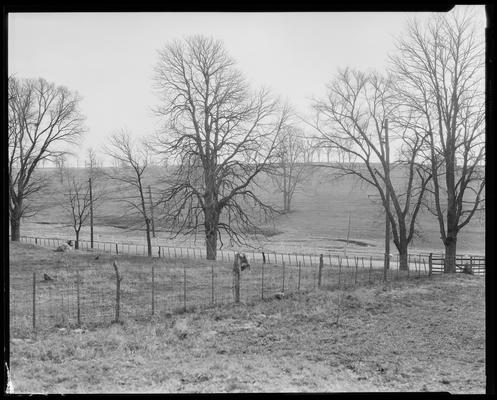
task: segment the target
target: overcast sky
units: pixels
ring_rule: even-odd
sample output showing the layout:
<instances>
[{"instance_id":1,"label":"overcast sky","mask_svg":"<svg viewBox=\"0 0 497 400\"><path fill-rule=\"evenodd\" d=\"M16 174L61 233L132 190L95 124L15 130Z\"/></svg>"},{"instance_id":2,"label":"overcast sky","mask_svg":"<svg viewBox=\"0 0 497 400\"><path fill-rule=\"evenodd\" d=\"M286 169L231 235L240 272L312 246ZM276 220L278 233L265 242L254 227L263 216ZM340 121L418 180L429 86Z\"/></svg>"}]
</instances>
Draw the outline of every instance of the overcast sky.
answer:
<instances>
[{"instance_id":1,"label":"overcast sky","mask_svg":"<svg viewBox=\"0 0 497 400\"><path fill-rule=\"evenodd\" d=\"M31 13L9 14L9 73L24 78L41 77L79 92L83 98L82 109L87 118L86 124L89 130L80 147L92 146L98 150L105 142L105 138L117 129L125 127L137 135L145 135L157 128L158 120L150 110L158 101L152 89L153 67L157 61L157 51L171 40L198 33L220 39L254 88L264 85L270 88L274 94L288 100L302 113L308 112L309 98L324 95L326 85L338 68L349 67L384 70L388 53L394 50L394 37L401 35L408 16L428 17L427 13L307 13ZM484 6L477 6L475 10L485 25Z\"/></svg>"}]
</instances>

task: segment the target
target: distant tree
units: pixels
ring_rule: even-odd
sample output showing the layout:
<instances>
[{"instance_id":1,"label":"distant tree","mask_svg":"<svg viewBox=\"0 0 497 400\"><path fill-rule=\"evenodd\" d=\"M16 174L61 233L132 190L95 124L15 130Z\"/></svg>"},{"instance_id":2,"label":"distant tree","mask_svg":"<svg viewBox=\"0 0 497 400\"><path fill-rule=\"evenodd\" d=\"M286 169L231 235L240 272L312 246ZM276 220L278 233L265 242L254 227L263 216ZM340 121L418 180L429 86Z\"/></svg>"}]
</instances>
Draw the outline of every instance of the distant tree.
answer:
<instances>
[{"instance_id":1,"label":"distant tree","mask_svg":"<svg viewBox=\"0 0 497 400\"><path fill-rule=\"evenodd\" d=\"M416 20L410 20L406 33L397 43L398 52L393 59L393 71L397 77L397 89L402 97L400 101L409 106L415 116L413 128L426 137L424 154L429 163L433 180L428 188L434 203L427 203L429 209L438 219L441 238L445 248L445 272L455 272L455 263L458 233L467 225L478 210L482 210L485 202L484 195L485 180L484 169L485 145L484 40L484 28L477 27L477 21L467 12L455 12L435 16L424 26Z\"/></svg>"},{"instance_id":2,"label":"distant tree","mask_svg":"<svg viewBox=\"0 0 497 400\"><path fill-rule=\"evenodd\" d=\"M112 170L109 177L124 184L123 190L127 190L136 191L135 194L130 194L122 195L120 200L128 205L126 212L127 217L137 213L142 217L146 230L146 236L148 252L148 256L152 257L151 230L151 211L147 205L145 187L146 189L145 176L149 163L149 159L148 146L131 138L129 132L122 130L110 137L109 144L105 146L104 151L115 160L117 167Z\"/></svg>"},{"instance_id":3,"label":"distant tree","mask_svg":"<svg viewBox=\"0 0 497 400\"><path fill-rule=\"evenodd\" d=\"M9 215L12 241L18 241L20 236L21 218L27 216L29 212L28 200L36 193L46 185L47 181L41 176L36 174L38 165L47 159L52 159L65 153L60 148L60 144L74 143L84 132L83 123L84 119L79 109L80 97L75 93L64 87L50 83L43 79L20 79L13 77L8 78L8 143Z\"/></svg>"},{"instance_id":4,"label":"distant tree","mask_svg":"<svg viewBox=\"0 0 497 400\"><path fill-rule=\"evenodd\" d=\"M390 223L394 243L399 253L400 269L408 270L408 247L415 232L415 222L418 215L426 188L431 176L421 161L420 153L426 141L425 137L414 132L409 115L403 114L403 110L398 104L391 81L374 73L369 74L347 69L338 73L334 81L329 85L326 99L314 103L316 119L314 125L324 146L335 151L337 161L331 165L340 176L353 175L370 184L377 190ZM399 143L399 150L392 162L388 158L388 146L395 141ZM402 169L406 171L405 184L398 184L391 174ZM390 121L390 139L386 141L387 121Z\"/></svg>"},{"instance_id":5,"label":"distant tree","mask_svg":"<svg viewBox=\"0 0 497 400\"><path fill-rule=\"evenodd\" d=\"M272 163L276 155L276 139L286 119L286 111L263 90L253 94L221 42L201 36L192 36L183 41L174 41L160 51L158 64L155 69L155 83L163 104L157 109L158 115L164 118L164 130L157 138L156 149L164 152L173 166L163 197L170 218L179 220L175 227L175 235L195 233L199 230L204 232L208 259L216 259L218 239L222 242L221 234L225 233L236 242L243 243L246 233L258 228L252 220L253 209L261 209L266 213L273 213L273 208L262 201L254 191L254 179Z\"/></svg>"},{"instance_id":6,"label":"distant tree","mask_svg":"<svg viewBox=\"0 0 497 400\"><path fill-rule=\"evenodd\" d=\"M66 172L66 177L65 198L61 206L69 213L71 220L71 225L75 233L75 249L79 249L80 232L89 216L91 204L95 204L96 200L95 198L90 198L90 194L88 182L78 182L75 177Z\"/></svg>"},{"instance_id":7,"label":"distant tree","mask_svg":"<svg viewBox=\"0 0 497 400\"><path fill-rule=\"evenodd\" d=\"M86 152L87 156L85 161L85 165L88 171L88 175L93 181L103 175L103 172L101 167L101 163L94 148L90 147L89 147Z\"/></svg>"},{"instance_id":8,"label":"distant tree","mask_svg":"<svg viewBox=\"0 0 497 400\"><path fill-rule=\"evenodd\" d=\"M300 185L308 178L311 173L311 166L304 161L308 159L310 151L313 146L304 136L303 130L292 126L287 126L282 130L282 134L279 136L276 147L276 162L269 171L272 181L283 196L283 212L287 213L291 211L291 203L296 189Z\"/></svg>"},{"instance_id":9,"label":"distant tree","mask_svg":"<svg viewBox=\"0 0 497 400\"><path fill-rule=\"evenodd\" d=\"M59 154L54 157L54 162L56 166L59 175L60 183L63 184L64 182L64 177L66 169L65 164L66 158L66 154Z\"/></svg>"}]
</instances>

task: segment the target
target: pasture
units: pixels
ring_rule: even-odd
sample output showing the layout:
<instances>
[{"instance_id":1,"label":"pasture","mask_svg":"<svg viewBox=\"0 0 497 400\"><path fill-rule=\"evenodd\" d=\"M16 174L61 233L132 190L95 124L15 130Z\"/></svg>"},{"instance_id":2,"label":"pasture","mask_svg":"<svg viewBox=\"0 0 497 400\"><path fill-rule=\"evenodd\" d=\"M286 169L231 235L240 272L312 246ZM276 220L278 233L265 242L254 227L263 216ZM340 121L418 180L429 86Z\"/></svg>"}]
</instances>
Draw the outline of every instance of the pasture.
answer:
<instances>
[{"instance_id":1,"label":"pasture","mask_svg":"<svg viewBox=\"0 0 497 400\"><path fill-rule=\"evenodd\" d=\"M111 324L112 305L101 315L103 309L94 306L87 309L80 329L67 321L49 329L40 329L35 336L11 320L10 351L10 376L14 393L163 392L250 392L277 391L291 392L366 391L448 391L454 393L484 393L485 355L484 278L462 274L394 280L385 284L349 286L340 290L332 287L289 294L281 300L269 295L263 300L243 299L241 305L220 301L213 307L191 307L184 311L159 313L167 298L157 301L157 316L146 318L132 318L141 315L149 315L150 294L142 291L143 298L131 296L139 292L123 285L122 324ZM79 253L62 255L30 245L12 244L10 251L10 280L11 310L30 297L23 298L19 285L26 276L28 288L32 271L47 272L60 282L71 276L70 269L76 265L83 270L91 262L90 275L100 278L90 287L97 292L112 289L114 279L110 262L116 257ZM134 280L150 266L145 258L126 257L117 261L123 268L123 283L127 272L135 271ZM229 265L219 264L219 274L230 287ZM97 316L95 323L84 324L88 316ZM179 261L169 267L185 272ZM39 295L41 300L49 296L46 288Z\"/></svg>"},{"instance_id":2,"label":"pasture","mask_svg":"<svg viewBox=\"0 0 497 400\"><path fill-rule=\"evenodd\" d=\"M350 177L335 179L330 168L309 166L309 177L296 190L292 205L293 211L288 214L277 216L273 222L258 221L259 226L269 233L268 237L251 237L248 242L253 248L286 253L310 253L315 254L331 252L343 253L346 248L349 253L368 255L382 253L384 246L384 213L375 198L376 193L373 188L360 184ZM104 176L95 183L94 194L103 188L107 190L107 197L96 209L94 214L95 228L95 240L143 244L145 240L143 224L139 217L127 213L121 200L135 194L118 187L115 182ZM32 201L41 210L34 216L23 220L20 235L75 238L69 223L69 215L63 211L60 205L63 200L64 189L58 180L56 169L47 169L42 172L48 176L50 185ZM411 246L411 252L443 252L438 223L428 211L422 209L419 216L418 234ZM461 231L458 241L458 254L481 254L485 253L485 237L484 214L474 216L473 220ZM162 226L160 219L156 218L155 225L158 237L153 240L155 244L182 246L203 246L205 240L200 232L197 238L183 235L171 240L167 227ZM281 206L281 196L267 176L260 176L257 189L266 201L276 206ZM160 187L157 183L165 171L157 168L151 171L146 183L152 185L153 201L157 201ZM240 250L244 247L232 244L224 237L224 249ZM89 240L89 222L82 228L81 239ZM84 169L73 170L84 180L88 172ZM350 214L350 243L346 241ZM401 183L404 178L400 170L397 178ZM158 208L154 215L161 215ZM392 242L392 253L396 253Z\"/></svg>"}]
</instances>

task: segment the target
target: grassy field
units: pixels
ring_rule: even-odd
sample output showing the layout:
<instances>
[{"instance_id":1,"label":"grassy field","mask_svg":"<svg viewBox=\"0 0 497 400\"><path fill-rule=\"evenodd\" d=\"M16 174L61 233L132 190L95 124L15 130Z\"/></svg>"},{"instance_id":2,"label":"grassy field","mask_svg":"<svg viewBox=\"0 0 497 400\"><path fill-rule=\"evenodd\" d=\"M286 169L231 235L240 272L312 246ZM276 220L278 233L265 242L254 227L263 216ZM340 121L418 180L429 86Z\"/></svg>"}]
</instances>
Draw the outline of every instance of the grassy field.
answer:
<instances>
[{"instance_id":1,"label":"grassy field","mask_svg":"<svg viewBox=\"0 0 497 400\"><path fill-rule=\"evenodd\" d=\"M252 238L250 242L255 248L288 253L300 253L343 252L346 246L349 253L368 254L383 252L384 230L384 214L374 198L375 192L373 188L357 183L350 177L337 180L333 179L329 168L314 168L309 177L296 192L294 196L291 213L277 217L273 224L266 224L260 220L260 226L276 233L269 237ZM95 240L134 243L144 243L145 235L140 225L140 219L124 212L123 204L117 201L132 194L118 188L115 183L104 176L94 189L95 193L99 192L98 184L109 192L108 198L95 211ZM38 214L23 221L21 234L34 236L73 237L74 233L69 225L69 217L60 206L63 196L64 190L57 178L55 170L45 171L50 177L51 186L35 199L36 205L41 209ZM428 211L421 211L418 228L420 235L411 246L412 252L440 252L443 248L440 238L438 223ZM484 254L485 249L485 239L484 214L473 217L473 221L463 229L458 240L458 253ZM156 243L174 245L193 245L194 238L181 236L172 240L157 219L157 234ZM260 194L271 204L280 206L281 196L267 178L261 177L261 186L267 189ZM160 188L155 183L160 176L161 171L155 171L150 180L155 199ZM81 239L89 239L89 226L84 226ZM350 214L350 240L347 247L346 241L349 220ZM203 236L197 238L196 246L203 246ZM225 239L225 249L241 247L233 246ZM79 174L83 176L86 172L79 170Z\"/></svg>"},{"instance_id":2,"label":"grassy field","mask_svg":"<svg viewBox=\"0 0 497 400\"><path fill-rule=\"evenodd\" d=\"M11 305L10 310L11 334L15 336L29 335L32 329L33 317L33 283L35 302L35 324L37 331L59 327L75 326L78 322L86 326L107 324L115 318L116 292L116 276L112 262L116 261L120 278L120 315L122 319L146 320L153 316L163 316L180 311L198 309L234 302L234 284L231 261L192 260L187 258L167 259L150 259L138 256L116 255L81 250L68 253L61 253L31 244L11 242L9 252ZM269 298L278 293L302 293L315 290L319 283L319 264L312 264L308 263L272 262L264 265L260 262L251 260L251 268L242 273L240 279L240 301L248 303ZM329 289L378 284L383 279L382 260L342 259L326 257L321 270L321 286ZM427 274L426 266L416 263L409 272L392 269L388 271L388 280L414 279L425 278ZM45 273L53 280L44 280Z\"/></svg>"},{"instance_id":3,"label":"grassy field","mask_svg":"<svg viewBox=\"0 0 497 400\"><path fill-rule=\"evenodd\" d=\"M484 278L458 274L454 276L438 276L427 279L398 280L383 284L352 287L344 291L322 290L284 296L282 300L272 298L238 304L221 304L215 308L191 309L185 313L167 313L158 318L137 321L126 317L122 324L89 324L81 329L68 325L39 331L35 338L25 330L10 331L10 378L14 393L241 392L285 391L289 392L408 391L448 391L454 393L483 393L485 389L485 357ZM31 275L33 270L41 271L49 269L58 282L67 279L70 267L88 265L88 254L74 254L65 259L53 252L30 245L14 244L10 250L11 307L19 287L11 286L15 281ZM109 281L102 280L100 287L112 287L111 257L91 261L101 277L107 274ZM136 269L140 259L128 258L130 268ZM134 307L146 307L139 303Z\"/></svg>"}]
</instances>

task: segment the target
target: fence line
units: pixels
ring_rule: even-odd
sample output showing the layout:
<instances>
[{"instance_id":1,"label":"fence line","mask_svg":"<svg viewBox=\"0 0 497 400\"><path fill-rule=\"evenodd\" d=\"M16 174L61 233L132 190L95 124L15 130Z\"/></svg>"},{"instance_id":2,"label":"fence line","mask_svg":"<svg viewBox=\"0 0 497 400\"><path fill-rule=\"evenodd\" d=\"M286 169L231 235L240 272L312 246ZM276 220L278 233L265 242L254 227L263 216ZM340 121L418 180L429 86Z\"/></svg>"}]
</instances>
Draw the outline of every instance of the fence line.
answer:
<instances>
[{"instance_id":1,"label":"fence line","mask_svg":"<svg viewBox=\"0 0 497 400\"><path fill-rule=\"evenodd\" d=\"M251 263L262 262L269 264L279 264L284 260L288 260L288 265L298 266L298 262L301 261L303 266L314 265L319 265L320 259L320 254L298 253L282 253L270 252L263 250L258 251L254 250L240 251L245 253ZM148 246L128 243L120 243L105 241L94 241L94 246L92 250L90 241L84 240L79 240L79 250L85 250L95 252L103 252L108 254L146 256ZM179 259L183 258L199 260L206 260L206 253L205 249L197 247L185 247L165 245L156 245L152 247L152 257L156 258ZM56 248L70 239L62 238L47 238L28 236L20 236L22 242L35 244L45 247ZM218 250L218 259L231 261L236 250ZM377 266L383 265L384 256L379 254L367 256L372 257ZM328 257L342 257L343 253L336 253L327 251ZM398 255L396 255L392 263L398 265ZM364 254L356 257L367 257ZM429 255L423 255L427 260ZM345 255L346 259L348 263L348 256Z\"/></svg>"},{"instance_id":2,"label":"fence line","mask_svg":"<svg viewBox=\"0 0 497 400\"><path fill-rule=\"evenodd\" d=\"M271 253L261 257L260 262L254 255L251 261L251 268L235 275L231 261L232 257L214 261L202 260L192 263L190 257L198 252L187 251L186 256L175 248L176 259L169 250L168 257L156 257L151 260L151 268L147 268L139 261L120 264L120 257L116 257L116 268L107 260L96 261L93 253L83 257L73 258L66 253L56 253L58 258L56 265L42 264L29 271L30 276L11 268L10 286L11 326L18 332L28 332L58 326L75 326L137 318L159 317L169 313L186 311L194 307L205 307L239 301L251 301L271 298L280 293L298 293L323 288L328 289L345 288L384 282L383 271L383 260L375 260L373 256L349 258L331 254L315 256ZM428 259L418 255L409 256L409 269L405 271L399 269L399 264L392 263L392 268L387 271L387 280L414 279L432 276L444 261L437 255L432 254ZM458 257L458 272L462 272L468 261L474 274L484 274L484 257ZM21 237L21 241L56 248L64 239ZM116 244L107 242L105 247L111 253ZM119 247L119 256L123 253Z\"/></svg>"}]
</instances>

